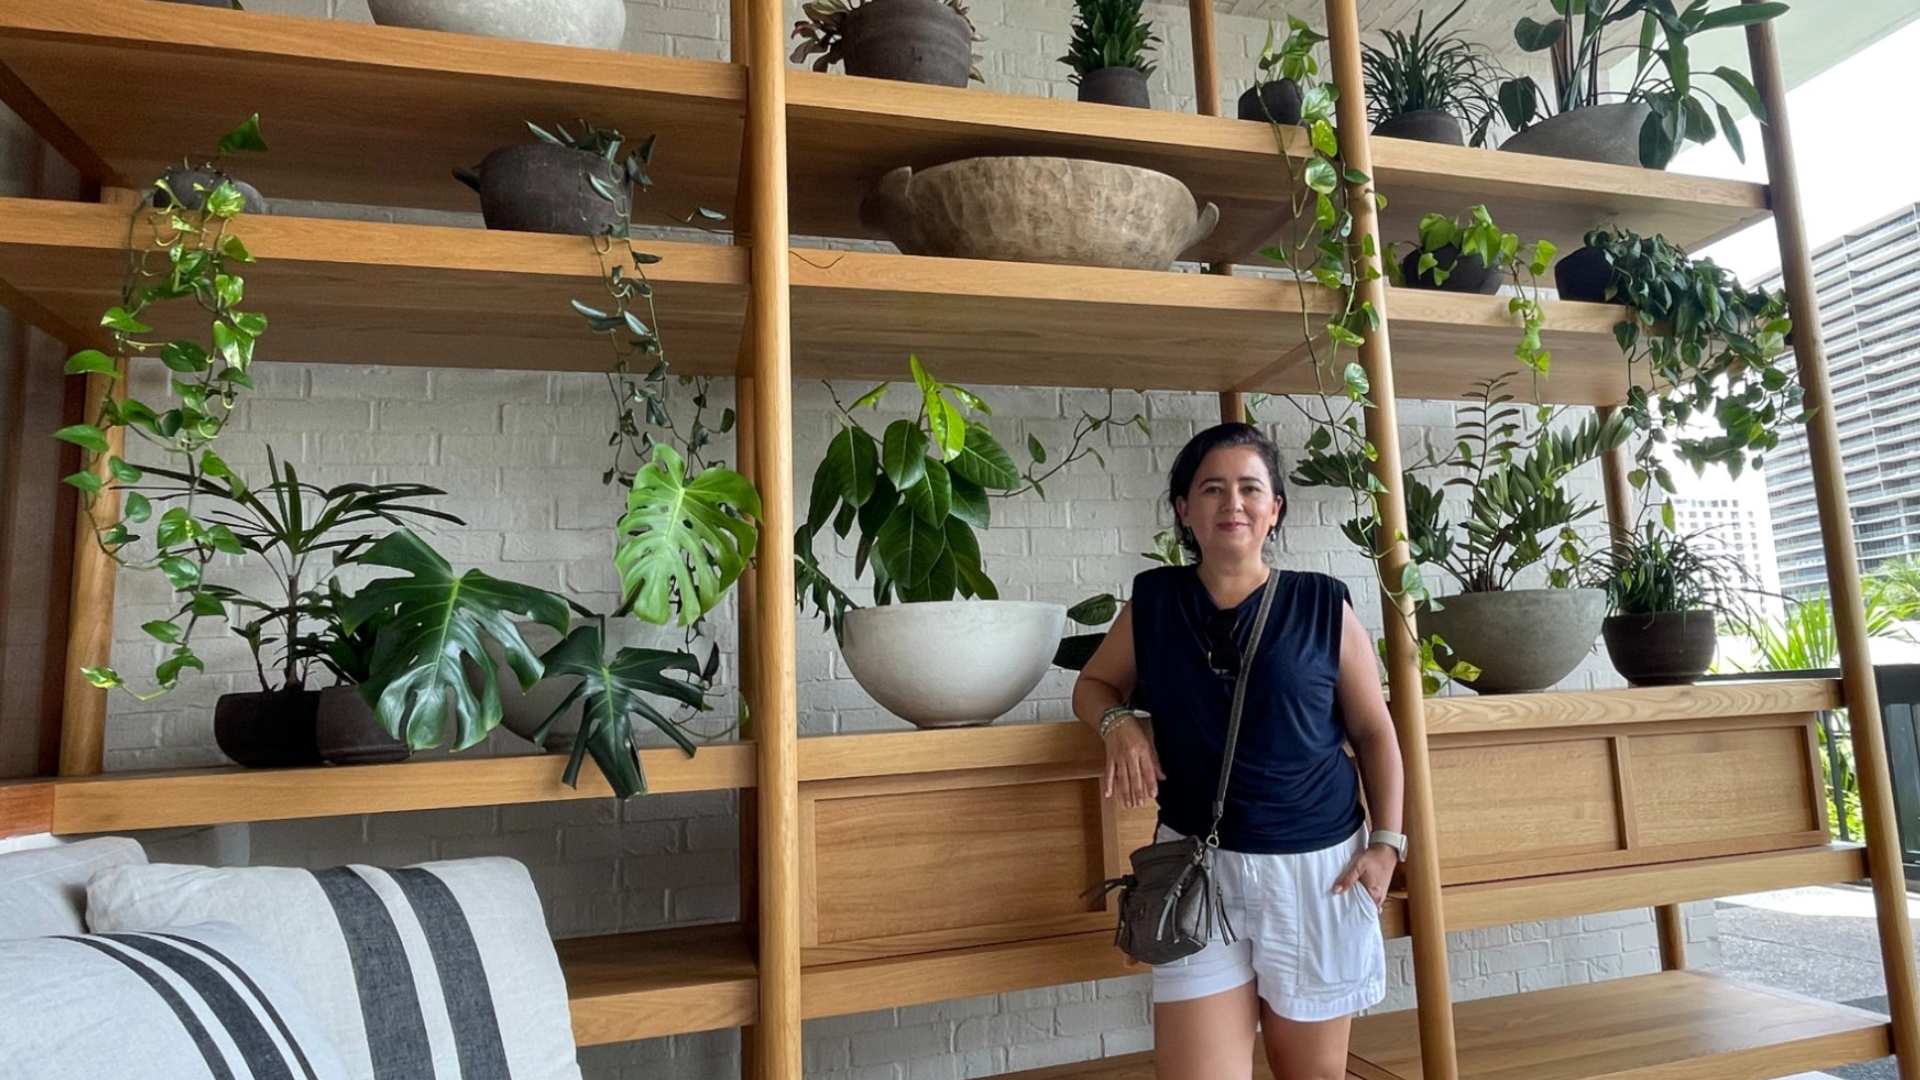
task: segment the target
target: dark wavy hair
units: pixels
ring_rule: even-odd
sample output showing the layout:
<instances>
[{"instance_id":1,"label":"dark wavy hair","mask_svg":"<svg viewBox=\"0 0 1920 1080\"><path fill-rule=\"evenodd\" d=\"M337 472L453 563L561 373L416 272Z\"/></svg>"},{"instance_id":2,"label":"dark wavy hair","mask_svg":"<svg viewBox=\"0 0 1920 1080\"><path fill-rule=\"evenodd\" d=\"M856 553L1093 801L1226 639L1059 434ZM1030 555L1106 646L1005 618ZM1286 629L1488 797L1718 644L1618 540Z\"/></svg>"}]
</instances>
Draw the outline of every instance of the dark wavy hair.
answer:
<instances>
[{"instance_id":1,"label":"dark wavy hair","mask_svg":"<svg viewBox=\"0 0 1920 1080\"><path fill-rule=\"evenodd\" d=\"M1286 498L1284 475L1278 448L1274 442L1254 426L1243 423L1222 423L1199 432L1182 448L1173 465L1169 476L1168 505L1174 512L1177 532L1181 543L1191 558L1197 560L1201 552L1191 530L1179 524L1177 500L1187 497L1199 469L1208 455L1216 449L1246 447L1255 449L1266 466L1274 493L1281 501L1280 515L1274 531L1284 522L1290 500Z\"/></svg>"}]
</instances>

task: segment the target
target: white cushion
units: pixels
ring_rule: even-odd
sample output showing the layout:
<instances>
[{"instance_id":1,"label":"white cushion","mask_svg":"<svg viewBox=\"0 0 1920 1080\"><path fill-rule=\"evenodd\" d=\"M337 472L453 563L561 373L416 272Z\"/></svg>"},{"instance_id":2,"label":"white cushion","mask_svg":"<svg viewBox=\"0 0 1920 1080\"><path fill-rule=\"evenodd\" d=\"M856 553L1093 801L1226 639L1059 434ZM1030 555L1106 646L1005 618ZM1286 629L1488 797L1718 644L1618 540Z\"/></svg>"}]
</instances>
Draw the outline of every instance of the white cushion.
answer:
<instances>
[{"instance_id":1,"label":"white cushion","mask_svg":"<svg viewBox=\"0 0 1920 1080\"><path fill-rule=\"evenodd\" d=\"M153 1077L188 1080L248 1078L266 1080L347 1080L346 1069L309 1006L265 949L232 926L210 924L146 934L66 935L0 942L0 1077L56 1079Z\"/></svg>"},{"instance_id":2,"label":"white cushion","mask_svg":"<svg viewBox=\"0 0 1920 1080\"><path fill-rule=\"evenodd\" d=\"M136 840L119 837L101 838L0 854L0 940L84 932L84 903L87 882L95 872L109 867L147 862L144 852Z\"/></svg>"},{"instance_id":3,"label":"white cushion","mask_svg":"<svg viewBox=\"0 0 1920 1080\"><path fill-rule=\"evenodd\" d=\"M356 866L319 871L264 867L220 869L165 865L114 868L95 876L88 890L88 920L95 930L128 930L209 920L231 921L269 947L313 1006L355 1080L579 1080L565 985L532 882L524 866L510 859L488 858L425 864L399 871Z\"/></svg>"}]
</instances>

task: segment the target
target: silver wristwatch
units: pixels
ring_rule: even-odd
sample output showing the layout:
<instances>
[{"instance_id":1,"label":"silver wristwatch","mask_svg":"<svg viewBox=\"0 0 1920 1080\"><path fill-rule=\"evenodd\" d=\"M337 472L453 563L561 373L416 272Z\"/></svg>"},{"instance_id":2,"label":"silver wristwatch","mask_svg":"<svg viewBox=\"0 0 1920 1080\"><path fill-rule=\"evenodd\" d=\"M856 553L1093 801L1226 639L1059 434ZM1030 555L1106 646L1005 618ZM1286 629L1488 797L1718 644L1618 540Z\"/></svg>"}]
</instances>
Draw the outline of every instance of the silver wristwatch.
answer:
<instances>
[{"instance_id":1,"label":"silver wristwatch","mask_svg":"<svg viewBox=\"0 0 1920 1080\"><path fill-rule=\"evenodd\" d=\"M1368 836L1368 845L1384 844L1390 847L1395 851L1398 861L1404 863L1407 857L1408 839L1405 834L1388 830L1373 830Z\"/></svg>"}]
</instances>

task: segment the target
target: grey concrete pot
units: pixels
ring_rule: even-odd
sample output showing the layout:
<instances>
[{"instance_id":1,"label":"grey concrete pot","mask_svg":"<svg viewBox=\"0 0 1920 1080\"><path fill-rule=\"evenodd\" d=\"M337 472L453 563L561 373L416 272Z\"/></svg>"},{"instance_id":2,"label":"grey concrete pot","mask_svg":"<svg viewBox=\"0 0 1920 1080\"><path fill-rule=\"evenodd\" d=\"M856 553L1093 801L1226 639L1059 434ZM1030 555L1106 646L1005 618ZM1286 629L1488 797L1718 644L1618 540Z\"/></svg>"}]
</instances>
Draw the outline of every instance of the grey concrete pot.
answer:
<instances>
[{"instance_id":1,"label":"grey concrete pot","mask_svg":"<svg viewBox=\"0 0 1920 1080\"><path fill-rule=\"evenodd\" d=\"M1078 82L1077 97L1078 101L1138 108L1151 108L1147 76L1135 67L1107 67L1084 73Z\"/></svg>"},{"instance_id":2,"label":"grey concrete pot","mask_svg":"<svg viewBox=\"0 0 1920 1080\"><path fill-rule=\"evenodd\" d=\"M610 190L622 190L629 207L632 203L631 187L620 167L589 151L542 143L527 143L503 147L488 154L476 168L461 176L480 196L484 223L488 229L593 236L603 235L620 221L620 207L600 193L590 179L597 175Z\"/></svg>"},{"instance_id":3,"label":"grey concrete pot","mask_svg":"<svg viewBox=\"0 0 1920 1080\"><path fill-rule=\"evenodd\" d=\"M1633 686L1685 685L1695 683L1712 665L1718 642L1716 613L1709 608L1685 611L1614 615L1605 618L1602 628L1608 654L1616 670Z\"/></svg>"},{"instance_id":4,"label":"grey concrete pot","mask_svg":"<svg viewBox=\"0 0 1920 1080\"><path fill-rule=\"evenodd\" d=\"M841 650L848 667L863 689L887 710L920 728L986 725L1024 700L1047 672L1067 624L1064 605L1025 601L955 600L938 602L900 603L858 609L847 614Z\"/></svg>"},{"instance_id":5,"label":"grey concrete pot","mask_svg":"<svg viewBox=\"0 0 1920 1080\"><path fill-rule=\"evenodd\" d=\"M847 13L841 50L846 74L964 88L969 84L972 65L972 31L965 17L940 0L866 0Z\"/></svg>"},{"instance_id":6,"label":"grey concrete pot","mask_svg":"<svg viewBox=\"0 0 1920 1080\"><path fill-rule=\"evenodd\" d=\"M1500 148L1507 151L1635 167L1641 167L1639 144L1641 127L1651 111L1645 103L1631 102L1591 106L1556 115L1508 138Z\"/></svg>"},{"instance_id":7,"label":"grey concrete pot","mask_svg":"<svg viewBox=\"0 0 1920 1080\"><path fill-rule=\"evenodd\" d=\"M1372 134L1379 137L1394 138L1465 147L1467 141L1464 127L1460 120L1447 112L1439 110L1415 110L1395 116L1383 121L1372 129Z\"/></svg>"},{"instance_id":8,"label":"grey concrete pot","mask_svg":"<svg viewBox=\"0 0 1920 1080\"><path fill-rule=\"evenodd\" d=\"M1442 598L1442 610L1420 610L1416 621L1421 637L1440 635L1455 657L1481 668L1481 677L1466 685L1483 694L1543 691L1567 676L1593 648L1607 610L1605 592L1596 588L1515 590L1466 594Z\"/></svg>"},{"instance_id":9,"label":"grey concrete pot","mask_svg":"<svg viewBox=\"0 0 1920 1080\"><path fill-rule=\"evenodd\" d=\"M343 684L321 689L315 716L319 754L326 762L337 765L392 763L406 760L412 754L406 744L387 733L372 708L361 695L358 686Z\"/></svg>"},{"instance_id":10,"label":"grey concrete pot","mask_svg":"<svg viewBox=\"0 0 1920 1080\"><path fill-rule=\"evenodd\" d=\"M883 176L861 205L862 222L887 234L905 254L1134 269L1166 270L1182 252L1212 233L1219 211L1211 202L1199 210L1187 186L1163 173L1133 166L1058 157L980 157L960 160L918 171L903 166Z\"/></svg>"},{"instance_id":11,"label":"grey concrete pot","mask_svg":"<svg viewBox=\"0 0 1920 1080\"><path fill-rule=\"evenodd\" d=\"M621 46L626 23L625 0L368 0L370 11L377 24L590 48L615 49Z\"/></svg>"}]
</instances>

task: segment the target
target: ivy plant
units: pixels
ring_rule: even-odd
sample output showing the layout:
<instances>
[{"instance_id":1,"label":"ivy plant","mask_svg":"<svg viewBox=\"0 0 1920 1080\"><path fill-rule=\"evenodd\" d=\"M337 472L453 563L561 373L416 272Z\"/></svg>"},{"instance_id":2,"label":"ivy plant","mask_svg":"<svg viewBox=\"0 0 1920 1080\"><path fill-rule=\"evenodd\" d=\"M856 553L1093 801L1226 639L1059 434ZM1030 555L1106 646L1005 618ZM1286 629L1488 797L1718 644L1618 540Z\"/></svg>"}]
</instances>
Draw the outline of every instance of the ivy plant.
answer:
<instances>
[{"instance_id":1,"label":"ivy plant","mask_svg":"<svg viewBox=\"0 0 1920 1080\"><path fill-rule=\"evenodd\" d=\"M1420 219L1415 250L1420 254L1415 265L1415 278L1430 278L1435 286L1443 285L1463 257L1478 257L1486 267L1508 278L1517 289L1508 302L1509 312L1523 330L1514 355L1540 376L1547 374L1552 356L1540 341L1546 315L1539 296L1540 278L1550 271L1556 252L1555 244L1543 239L1526 248L1516 234L1505 232L1496 225L1484 204L1477 204L1455 218L1431 212ZM1388 273L1397 278L1401 271L1399 255L1395 245L1389 244L1386 264ZM1449 259L1445 265L1440 262L1443 255Z\"/></svg>"},{"instance_id":2,"label":"ivy plant","mask_svg":"<svg viewBox=\"0 0 1920 1080\"><path fill-rule=\"evenodd\" d=\"M241 555L246 549L231 529L205 515L202 480L234 480L233 472L213 448L240 395L252 386L249 370L257 344L268 328L265 315L247 309L243 268L255 260L231 226L244 212L244 197L219 167L224 156L266 150L257 113L221 138L214 158L185 168L218 178L209 191L175 192L164 177L155 184L157 209L137 207L128 226L128 264L119 299L99 320L111 338L107 349L81 349L65 362L67 375L99 375L119 383L135 358L155 358L169 373L167 399L150 401L109 392L97 404L97 420L60 429L54 436L82 448L84 467L64 480L82 493L87 520L102 550L125 570L161 572L182 600L174 616L146 624L145 633L170 648L153 672L156 689L135 695L150 699L173 688L183 670L205 670L191 642L199 620L225 614L221 597L206 586L206 569L218 554ZM163 511L137 489L148 469L113 450L107 432L121 428L186 480L183 498ZM176 337L156 336L152 323L175 308L198 308L198 328ZM110 666L84 668L85 677L97 688L124 687L124 677ZM118 501L118 517L105 511Z\"/></svg>"}]
</instances>

